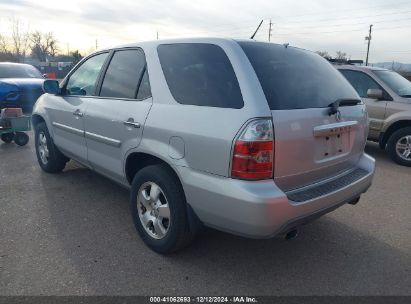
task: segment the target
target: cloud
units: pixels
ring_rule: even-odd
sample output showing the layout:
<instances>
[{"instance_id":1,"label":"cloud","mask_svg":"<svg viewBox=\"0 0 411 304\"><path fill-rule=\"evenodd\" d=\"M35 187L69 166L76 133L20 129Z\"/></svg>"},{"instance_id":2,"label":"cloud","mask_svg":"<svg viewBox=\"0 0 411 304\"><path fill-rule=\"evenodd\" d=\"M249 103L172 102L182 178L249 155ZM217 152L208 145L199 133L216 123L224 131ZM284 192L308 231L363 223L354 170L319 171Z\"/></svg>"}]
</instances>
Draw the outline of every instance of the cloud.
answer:
<instances>
[{"instance_id":1,"label":"cloud","mask_svg":"<svg viewBox=\"0 0 411 304\"><path fill-rule=\"evenodd\" d=\"M236 0L221 1L215 0L202 1L196 0L142 0L138 1L124 0L107 2L92 0L53 1L49 0L40 1L34 0L0 0L0 18L4 20L11 16L22 19L30 23L32 29L38 29L42 31L53 31L62 45L69 44L71 48L88 49L93 47L97 38L100 46L154 39L158 30L161 38L168 38L194 36L222 36L248 38L255 29L261 19L266 19L256 39L267 40L268 34L268 19L271 18L273 23L273 42L289 42L294 45L314 50L326 50L333 55L337 49L357 57L364 57L365 47L364 37L367 33L368 24L375 23L371 51L371 59L376 61L399 60L411 62L411 41L403 38L411 36L411 3L399 0L394 7L389 0L369 0L361 1L349 0L338 2L331 2L327 0L296 0L292 1Z\"/></svg>"}]
</instances>

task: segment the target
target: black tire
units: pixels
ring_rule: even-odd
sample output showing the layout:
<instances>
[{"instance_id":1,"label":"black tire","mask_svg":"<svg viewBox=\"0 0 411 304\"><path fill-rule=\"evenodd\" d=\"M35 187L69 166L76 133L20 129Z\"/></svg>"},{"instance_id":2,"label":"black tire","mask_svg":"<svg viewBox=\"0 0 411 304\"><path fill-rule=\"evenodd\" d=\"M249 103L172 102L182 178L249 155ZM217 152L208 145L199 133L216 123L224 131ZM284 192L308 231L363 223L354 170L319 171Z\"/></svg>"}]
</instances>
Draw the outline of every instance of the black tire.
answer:
<instances>
[{"instance_id":1,"label":"black tire","mask_svg":"<svg viewBox=\"0 0 411 304\"><path fill-rule=\"evenodd\" d=\"M1 134L1 140L6 143L10 143L12 142L14 137L14 133L3 133L5 134Z\"/></svg>"},{"instance_id":2,"label":"black tire","mask_svg":"<svg viewBox=\"0 0 411 304\"><path fill-rule=\"evenodd\" d=\"M36 125L35 130L35 145L38 162L41 168L46 172L50 173L54 173L61 172L65 167L66 163L69 159L62 154L54 144L52 139L49 134L46 124L43 122ZM43 161L41 155L39 144L40 142L40 136L44 135L46 139L46 146L48 150L48 156L47 161Z\"/></svg>"},{"instance_id":3,"label":"black tire","mask_svg":"<svg viewBox=\"0 0 411 304\"><path fill-rule=\"evenodd\" d=\"M14 141L17 145L22 146L26 145L29 141L29 137L26 133L22 132L16 132L15 136L14 137Z\"/></svg>"},{"instance_id":4,"label":"black tire","mask_svg":"<svg viewBox=\"0 0 411 304\"><path fill-rule=\"evenodd\" d=\"M393 133L390 137L387 143L387 151L391 158L397 163L404 166L410 166L411 168L411 157L408 158L410 159L405 159L398 155L396 148L398 142L403 138L407 136L411 136L411 127L407 127L398 130Z\"/></svg>"},{"instance_id":5,"label":"black tire","mask_svg":"<svg viewBox=\"0 0 411 304\"><path fill-rule=\"evenodd\" d=\"M136 229L147 246L157 253L168 254L181 249L188 245L194 237L194 233L190 232L187 211L186 199L181 185L174 173L165 165L157 164L159 165L150 165L140 170L135 176L132 183L130 199L130 207L133 220ZM141 205L137 203L137 198L140 188L149 182L157 184L160 188L168 204L170 216L168 230L163 238L157 239L150 235L143 226L139 216L139 209Z\"/></svg>"}]
</instances>

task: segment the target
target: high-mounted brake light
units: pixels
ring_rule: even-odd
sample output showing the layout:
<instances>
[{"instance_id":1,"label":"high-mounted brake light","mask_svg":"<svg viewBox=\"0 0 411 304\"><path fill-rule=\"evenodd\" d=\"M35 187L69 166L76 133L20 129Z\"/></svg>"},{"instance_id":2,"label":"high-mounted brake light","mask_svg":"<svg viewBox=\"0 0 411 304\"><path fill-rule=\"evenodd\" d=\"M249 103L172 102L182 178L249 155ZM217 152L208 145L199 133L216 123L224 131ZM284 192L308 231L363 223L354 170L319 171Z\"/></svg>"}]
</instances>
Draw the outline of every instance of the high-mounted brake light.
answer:
<instances>
[{"instance_id":1,"label":"high-mounted brake light","mask_svg":"<svg viewBox=\"0 0 411 304\"><path fill-rule=\"evenodd\" d=\"M234 144L231 171L231 177L243 179L252 179L252 180L272 178L273 174L274 142L273 127L271 119L258 119L250 122L242 132Z\"/></svg>"}]
</instances>

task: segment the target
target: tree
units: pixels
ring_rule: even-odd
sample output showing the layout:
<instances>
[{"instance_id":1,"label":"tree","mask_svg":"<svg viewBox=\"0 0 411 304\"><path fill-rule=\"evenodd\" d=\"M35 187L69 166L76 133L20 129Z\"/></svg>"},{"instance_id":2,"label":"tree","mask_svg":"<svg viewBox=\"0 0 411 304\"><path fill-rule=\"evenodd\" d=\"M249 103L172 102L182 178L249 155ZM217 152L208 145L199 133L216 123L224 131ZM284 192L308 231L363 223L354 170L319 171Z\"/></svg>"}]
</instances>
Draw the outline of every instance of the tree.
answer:
<instances>
[{"instance_id":1,"label":"tree","mask_svg":"<svg viewBox=\"0 0 411 304\"><path fill-rule=\"evenodd\" d=\"M22 23L17 19L13 19L11 20L12 24L12 33L11 37L12 43L13 48L12 53L16 58L18 62L21 62L24 58L25 57L29 42L29 34L28 27L24 30Z\"/></svg>"},{"instance_id":2,"label":"tree","mask_svg":"<svg viewBox=\"0 0 411 304\"><path fill-rule=\"evenodd\" d=\"M344 61L348 60L348 56L347 53L340 51L336 51L336 55L335 59L341 60L345 60Z\"/></svg>"},{"instance_id":3,"label":"tree","mask_svg":"<svg viewBox=\"0 0 411 304\"><path fill-rule=\"evenodd\" d=\"M79 52L80 51L76 50L70 53L70 55L74 58L74 62L72 63L76 63L80 61L83 57Z\"/></svg>"},{"instance_id":4,"label":"tree","mask_svg":"<svg viewBox=\"0 0 411 304\"><path fill-rule=\"evenodd\" d=\"M37 57L41 61L46 61L47 56L55 57L58 51L57 42L52 32L46 33L42 33L38 31L34 31L30 36L31 44L31 52L32 56Z\"/></svg>"},{"instance_id":5,"label":"tree","mask_svg":"<svg viewBox=\"0 0 411 304\"><path fill-rule=\"evenodd\" d=\"M330 59L332 58L327 51L316 51L316 53L326 59Z\"/></svg>"},{"instance_id":6,"label":"tree","mask_svg":"<svg viewBox=\"0 0 411 304\"><path fill-rule=\"evenodd\" d=\"M0 34L0 53L5 53L9 51L7 46L6 37Z\"/></svg>"}]
</instances>

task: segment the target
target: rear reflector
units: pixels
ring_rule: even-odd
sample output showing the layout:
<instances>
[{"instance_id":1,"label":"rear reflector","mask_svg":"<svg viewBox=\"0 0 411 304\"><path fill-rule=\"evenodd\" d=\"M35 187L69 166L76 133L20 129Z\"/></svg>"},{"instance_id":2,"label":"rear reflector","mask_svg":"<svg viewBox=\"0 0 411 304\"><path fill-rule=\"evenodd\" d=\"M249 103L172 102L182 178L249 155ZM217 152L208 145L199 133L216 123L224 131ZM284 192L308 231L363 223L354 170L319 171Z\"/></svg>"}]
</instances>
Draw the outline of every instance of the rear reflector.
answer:
<instances>
[{"instance_id":1,"label":"rear reflector","mask_svg":"<svg viewBox=\"0 0 411 304\"><path fill-rule=\"evenodd\" d=\"M238 139L234 142L231 170L231 176L234 178L257 180L255 179L265 179L272 178L273 174L273 164L274 146L273 129L271 120L267 119L260 119L250 122L240 135Z\"/></svg>"}]
</instances>

